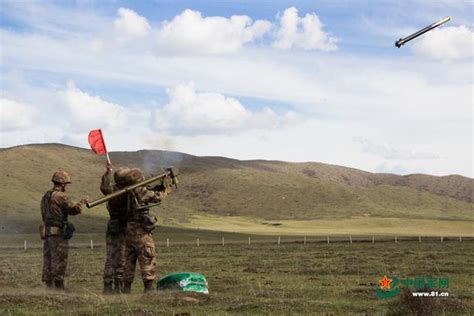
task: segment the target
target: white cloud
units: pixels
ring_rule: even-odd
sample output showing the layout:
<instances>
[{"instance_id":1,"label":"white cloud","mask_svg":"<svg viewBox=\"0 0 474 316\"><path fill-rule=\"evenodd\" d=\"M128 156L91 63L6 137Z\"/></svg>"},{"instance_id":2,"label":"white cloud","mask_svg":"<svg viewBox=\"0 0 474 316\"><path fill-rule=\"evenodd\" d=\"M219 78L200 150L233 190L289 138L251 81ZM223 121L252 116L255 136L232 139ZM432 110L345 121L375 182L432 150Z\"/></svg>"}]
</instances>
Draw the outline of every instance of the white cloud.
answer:
<instances>
[{"instance_id":1,"label":"white cloud","mask_svg":"<svg viewBox=\"0 0 474 316\"><path fill-rule=\"evenodd\" d=\"M471 58L474 56L474 51L473 47L474 43L474 33L464 25L456 27L441 27L443 28L433 30L425 34L420 38L416 39L413 48L414 53L420 56L432 58L438 60L449 60Z\"/></svg>"},{"instance_id":2,"label":"white cloud","mask_svg":"<svg viewBox=\"0 0 474 316\"><path fill-rule=\"evenodd\" d=\"M203 17L200 12L187 9L180 14L174 17L172 21L164 21L161 28L157 31L158 48L160 52L184 54L206 54L235 53L246 43L251 42L267 33L271 27L271 23L264 20L257 20L254 23L250 17L243 15L235 15L228 18L218 16L210 17Z\"/></svg>"},{"instance_id":3,"label":"white cloud","mask_svg":"<svg viewBox=\"0 0 474 316\"><path fill-rule=\"evenodd\" d=\"M0 98L0 131L8 131L22 129L31 127L33 124L33 120L37 111L33 106L29 105L13 100L1 97Z\"/></svg>"},{"instance_id":4,"label":"white cloud","mask_svg":"<svg viewBox=\"0 0 474 316\"><path fill-rule=\"evenodd\" d=\"M150 25L145 17L141 16L134 11L130 9L125 8L121 8L117 11L119 16L114 22L114 28L120 38L123 39L138 38L146 36L151 29Z\"/></svg>"},{"instance_id":5,"label":"white cloud","mask_svg":"<svg viewBox=\"0 0 474 316\"><path fill-rule=\"evenodd\" d=\"M56 127L52 126L38 125L33 128L25 129L20 129L9 131L0 131L0 147L9 147L27 144L46 143L62 143L62 136L69 131ZM82 147L86 147L87 141L86 139L82 146Z\"/></svg>"},{"instance_id":6,"label":"white cloud","mask_svg":"<svg viewBox=\"0 0 474 316\"><path fill-rule=\"evenodd\" d=\"M248 110L237 100L218 93L200 92L196 92L192 83L188 84L181 84L172 89L168 89L169 103L163 107L156 110L154 126L158 129L171 132L176 135L190 135L224 133L234 133L240 131L252 129L270 129L281 125L295 119L291 112L281 117L269 108L264 108L261 112L256 112Z\"/></svg>"},{"instance_id":7,"label":"white cloud","mask_svg":"<svg viewBox=\"0 0 474 316\"><path fill-rule=\"evenodd\" d=\"M97 96L92 96L87 93L83 92L75 86L73 82L68 82L67 89L57 92L57 106L59 111L65 111L70 114L69 119L75 122L75 127L81 130L85 130L89 129L102 127L118 129L127 125L127 110L120 105L108 102Z\"/></svg>"},{"instance_id":8,"label":"white cloud","mask_svg":"<svg viewBox=\"0 0 474 316\"><path fill-rule=\"evenodd\" d=\"M314 13L309 13L302 17L298 17L298 10L294 7L290 7L285 10L279 18L280 27L277 32L276 39L273 46L279 49L301 48L306 50L337 51L337 39L328 35L327 33L323 31L323 25L318 16Z\"/></svg>"},{"instance_id":9,"label":"white cloud","mask_svg":"<svg viewBox=\"0 0 474 316\"><path fill-rule=\"evenodd\" d=\"M384 161L375 167L374 171L378 173L387 173L392 174L405 175L417 173L426 173L426 169L423 167L419 167L415 169L411 169L398 163L392 163L386 162Z\"/></svg>"},{"instance_id":10,"label":"white cloud","mask_svg":"<svg viewBox=\"0 0 474 316\"><path fill-rule=\"evenodd\" d=\"M441 158L438 155L431 153L413 151L413 150L401 148L397 148L392 145L388 144L378 144L371 141L365 138L361 137L353 137L353 141L356 143L361 144L362 150L363 152L384 158L390 160L406 160L429 159L437 159Z\"/></svg>"}]
</instances>

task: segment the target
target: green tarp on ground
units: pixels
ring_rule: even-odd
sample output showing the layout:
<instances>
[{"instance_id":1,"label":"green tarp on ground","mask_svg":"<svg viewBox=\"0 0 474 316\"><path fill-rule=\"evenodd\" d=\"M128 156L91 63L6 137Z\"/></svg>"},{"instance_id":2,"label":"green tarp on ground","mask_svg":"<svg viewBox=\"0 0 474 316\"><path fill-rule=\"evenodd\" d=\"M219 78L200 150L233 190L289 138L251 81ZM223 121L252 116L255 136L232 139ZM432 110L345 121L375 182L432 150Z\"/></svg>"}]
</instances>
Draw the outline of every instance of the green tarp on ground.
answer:
<instances>
[{"instance_id":1,"label":"green tarp on ground","mask_svg":"<svg viewBox=\"0 0 474 316\"><path fill-rule=\"evenodd\" d=\"M162 278L158 281L157 288L159 290L164 290L168 289L185 291L202 293L204 294L208 294L208 284L206 279L204 275L196 273L190 272L180 272L176 273L170 274Z\"/></svg>"}]
</instances>

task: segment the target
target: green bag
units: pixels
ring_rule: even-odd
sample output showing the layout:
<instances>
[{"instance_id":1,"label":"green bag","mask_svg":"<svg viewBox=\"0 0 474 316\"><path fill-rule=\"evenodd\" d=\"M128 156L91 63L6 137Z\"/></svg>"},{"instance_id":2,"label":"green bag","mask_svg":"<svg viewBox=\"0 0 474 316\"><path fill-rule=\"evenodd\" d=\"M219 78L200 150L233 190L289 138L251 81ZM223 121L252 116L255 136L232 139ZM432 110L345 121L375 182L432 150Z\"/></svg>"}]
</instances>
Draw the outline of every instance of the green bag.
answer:
<instances>
[{"instance_id":1,"label":"green bag","mask_svg":"<svg viewBox=\"0 0 474 316\"><path fill-rule=\"evenodd\" d=\"M202 293L205 294L209 294L207 281L204 275L196 273L190 272L181 272L177 273L170 274L160 279L157 284L157 290L166 290L168 289L185 291Z\"/></svg>"}]
</instances>

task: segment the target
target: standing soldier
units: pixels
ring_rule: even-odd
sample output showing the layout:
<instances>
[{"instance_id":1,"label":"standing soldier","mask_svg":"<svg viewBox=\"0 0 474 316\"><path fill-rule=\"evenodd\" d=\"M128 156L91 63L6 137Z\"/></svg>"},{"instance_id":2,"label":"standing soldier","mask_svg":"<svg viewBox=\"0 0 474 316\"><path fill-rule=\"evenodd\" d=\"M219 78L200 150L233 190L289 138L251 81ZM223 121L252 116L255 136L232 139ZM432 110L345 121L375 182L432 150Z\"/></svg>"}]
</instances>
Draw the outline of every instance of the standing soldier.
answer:
<instances>
[{"instance_id":1,"label":"standing soldier","mask_svg":"<svg viewBox=\"0 0 474 316\"><path fill-rule=\"evenodd\" d=\"M155 256L155 245L152 236L152 232L155 226L157 220L155 216L149 214L150 203L159 203L167 194L171 192L171 185L163 185L159 192L150 190L145 187L140 187L136 189L129 195L129 212L127 218L126 243L126 254L124 276L124 293L130 293L131 285L134 278L136 263L138 261L140 268L145 292L149 292L153 290L153 282L155 278L156 261ZM132 168L126 176L127 183L131 185L142 181L145 179L142 171L137 168Z\"/></svg>"},{"instance_id":2,"label":"standing soldier","mask_svg":"<svg viewBox=\"0 0 474 316\"><path fill-rule=\"evenodd\" d=\"M106 258L103 276L104 285L103 294L111 294L115 290L116 294L122 292L123 284L123 274L125 255L125 232L127 224L126 220L128 200L128 195L124 194L111 200L107 203L107 207L110 217L107 227L106 236ZM107 162L107 169L102 177L100 189L104 195L112 193L123 188L127 185L125 177L130 170L129 168L125 167L118 168L113 175L115 184L112 184L112 165ZM114 289L112 287L114 283Z\"/></svg>"},{"instance_id":3,"label":"standing soldier","mask_svg":"<svg viewBox=\"0 0 474 316\"><path fill-rule=\"evenodd\" d=\"M45 231L43 251L43 268L42 281L45 282L48 288L52 288L53 284L58 289L64 289L64 276L67 268L68 250L68 241L72 236L74 230L74 226L68 222L68 215L76 215L81 213L83 207L88 201L88 197L84 197L79 203L73 203L71 199L65 193L67 185L71 183L71 179L65 171L59 170L54 173L52 178L53 188L45 193L41 202L41 210Z\"/></svg>"}]
</instances>

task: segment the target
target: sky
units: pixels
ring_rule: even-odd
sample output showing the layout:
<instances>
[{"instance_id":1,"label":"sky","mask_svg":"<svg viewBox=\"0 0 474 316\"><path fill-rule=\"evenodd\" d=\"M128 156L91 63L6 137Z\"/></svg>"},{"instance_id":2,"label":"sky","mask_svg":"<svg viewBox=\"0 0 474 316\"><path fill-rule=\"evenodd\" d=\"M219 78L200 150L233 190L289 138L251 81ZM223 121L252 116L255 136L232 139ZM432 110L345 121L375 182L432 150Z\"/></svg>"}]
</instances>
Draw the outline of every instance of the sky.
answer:
<instances>
[{"instance_id":1,"label":"sky","mask_svg":"<svg viewBox=\"0 0 474 316\"><path fill-rule=\"evenodd\" d=\"M109 151L132 151L142 149L156 149L178 151L200 156L222 156L239 159L262 159L298 162L314 161L351 167L368 171L401 174L423 173L437 175L459 174L473 178L473 48L473 1L421 0L393 1L332 0L314 1L187 1L156 0L152 1L100 1L88 0L66 1L0 0L0 147L53 142L88 148L87 135L90 130L101 128ZM451 21L399 48L394 47L395 41L446 16L451 16Z\"/></svg>"}]
</instances>

